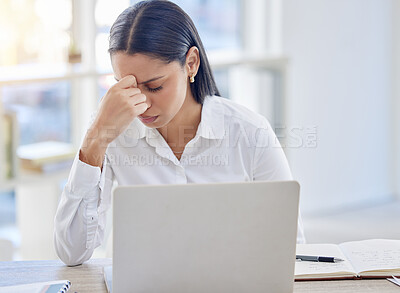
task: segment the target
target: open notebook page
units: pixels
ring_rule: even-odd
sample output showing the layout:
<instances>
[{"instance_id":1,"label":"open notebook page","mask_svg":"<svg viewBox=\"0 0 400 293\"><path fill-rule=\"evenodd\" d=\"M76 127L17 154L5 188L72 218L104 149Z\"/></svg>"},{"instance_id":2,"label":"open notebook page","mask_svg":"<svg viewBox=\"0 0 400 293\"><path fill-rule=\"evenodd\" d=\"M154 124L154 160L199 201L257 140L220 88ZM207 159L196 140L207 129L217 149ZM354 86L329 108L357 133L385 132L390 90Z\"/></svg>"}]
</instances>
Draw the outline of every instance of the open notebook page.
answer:
<instances>
[{"instance_id":1,"label":"open notebook page","mask_svg":"<svg viewBox=\"0 0 400 293\"><path fill-rule=\"evenodd\" d=\"M307 277L303 275L324 275L328 277L331 276L347 276L356 275L355 270L351 264L346 258L341 251L338 245L332 244L297 244L296 249L296 254L301 255L327 256L340 258L345 260L342 262L332 263L322 262L300 261L296 261L295 266L295 277L298 278L302 276L305 278Z\"/></svg>"},{"instance_id":2,"label":"open notebook page","mask_svg":"<svg viewBox=\"0 0 400 293\"><path fill-rule=\"evenodd\" d=\"M348 259L351 259L353 266L358 273L365 271L385 271L396 269L399 273L400 269L400 240L395 240L373 239L372 240L356 241L343 243L339 245ZM378 275L373 273L370 275Z\"/></svg>"}]
</instances>

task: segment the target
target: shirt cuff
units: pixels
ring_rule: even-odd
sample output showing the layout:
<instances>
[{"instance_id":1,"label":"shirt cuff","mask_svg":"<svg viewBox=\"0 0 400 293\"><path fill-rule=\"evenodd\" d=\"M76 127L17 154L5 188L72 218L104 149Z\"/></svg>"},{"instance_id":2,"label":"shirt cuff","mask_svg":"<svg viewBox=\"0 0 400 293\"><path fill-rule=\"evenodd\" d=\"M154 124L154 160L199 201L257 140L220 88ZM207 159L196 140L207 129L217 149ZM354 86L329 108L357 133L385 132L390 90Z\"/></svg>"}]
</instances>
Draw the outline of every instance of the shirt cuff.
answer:
<instances>
[{"instance_id":1,"label":"shirt cuff","mask_svg":"<svg viewBox=\"0 0 400 293\"><path fill-rule=\"evenodd\" d=\"M92 166L83 162L79 160L79 151L76 156L69 175L67 186L71 194L75 194L80 195L84 197L90 194L90 193L94 188L99 186L100 181L103 173L99 167ZM105 171L104 167L102 171Z\"/></svg>"},{"instance_id":2,"label":"shirt cuff","mask_svg":"<svg viewBox=\"0 0 400 293\"><path fill-rule=\"evenodd\" d=\"M104 155L104 159L103 161L101 173L99 183L99 187L102 192L104 189L105 182L106 176L106 174L108 166L107 154Z\"/></svg>"}]
</instances>

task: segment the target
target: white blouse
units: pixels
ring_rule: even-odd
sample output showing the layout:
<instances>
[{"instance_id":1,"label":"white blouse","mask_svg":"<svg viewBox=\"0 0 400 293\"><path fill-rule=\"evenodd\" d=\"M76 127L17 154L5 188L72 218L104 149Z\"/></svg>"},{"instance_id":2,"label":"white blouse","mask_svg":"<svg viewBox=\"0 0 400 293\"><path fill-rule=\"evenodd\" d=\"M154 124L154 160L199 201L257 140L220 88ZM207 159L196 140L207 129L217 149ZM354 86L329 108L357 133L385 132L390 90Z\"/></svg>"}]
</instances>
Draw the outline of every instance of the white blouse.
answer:
<instances>
[{"instance_id":1,"label":"white blouse","mask_svg":"<svg viewBox=\"0 0 400 293\"><path fill-rule=\"evenodd\" d=\"M55 233L54 238L57 254L63 262L69 265L78 265L89 259L94 251L103 241L106 222L106 213L111 205L111 190L114 179L120 185L151 184L173 184L223 182L264 181L292 180L290 168L279 142L266 118L244 107L224 98L213 96L206 97L202 107L201 120L195 136L186 146L180 160L176 158L171 149L157 129L148 128L136 118L123 133L108 146L102 169L83 163L77 155L73 164L68 181L62 193L55 219ZM301 219L299 214L297 243L305 243Z\"/></svg>"}]
</instances>

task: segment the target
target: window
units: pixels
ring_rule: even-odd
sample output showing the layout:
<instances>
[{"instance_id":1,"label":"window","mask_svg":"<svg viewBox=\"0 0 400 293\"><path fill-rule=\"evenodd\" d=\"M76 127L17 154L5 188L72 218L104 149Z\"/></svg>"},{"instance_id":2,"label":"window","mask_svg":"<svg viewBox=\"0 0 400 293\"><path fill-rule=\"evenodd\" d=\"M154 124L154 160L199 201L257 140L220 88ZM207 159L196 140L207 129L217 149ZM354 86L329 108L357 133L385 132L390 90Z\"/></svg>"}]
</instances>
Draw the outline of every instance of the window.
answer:
<instances>
[{"instance_id":1,"label":"window","mask_svg":"<svg viewBox=\"0 0 400 293\"><path fill-rule=\"evenodd\" d=\"M70 83L64 82L42 83L38 83L3 87L2 97L3 96L4 109L17 113L20 135L18 144L22 145L51 140L66 142L71 142L70 131L70 109L69 105L70 89Z\"/></svg>"},{"instance_id":2,"label":"window","mask_svg":"<svg viewBox=\"0 0 400 293\"><path fill-rule=\"evenodd\" d=\"M241 0L222 0L218 1L208 0L194 0L190 1L180 0L175 0L174 2L187 12L195 24L206 50L229 49L240 49L242 45L241 42L240 29L241 25L240 4Z\"/></svg>"},{"instance_id":3,"label":"window","mask_svg":"<svg viewBox=\"0 0 400 293\"><path fill-rule=\"evenodd\" d=\"M0 41L2 45L0 48L0 66L14 66L24 64L58 64L66 62L68 50L70 43L70 36L68 32L72 21L72 9L70 0L28 0L22 1L2 0L0 3Z\"/></svg>"},{"instance_id":4,"label":"window","mask_svg":"<svg viewBox=\"0 0 400 293\"><path fill-rule=\"evenodd\" d=\"M72 8L70 0L29 0L21 1L1 0L0 5L0 56L0 79L27 79L45 74L54 75L66 68L69 49L71 44L69 31L72 23ZM70 141L70 87L68 82L54 82L52 83L36 83L2 87L0 94L4 110L14 111L17 115L20 136L19 140L20 144L27 144L47 140Z\"/></svg>"}]
</instances>

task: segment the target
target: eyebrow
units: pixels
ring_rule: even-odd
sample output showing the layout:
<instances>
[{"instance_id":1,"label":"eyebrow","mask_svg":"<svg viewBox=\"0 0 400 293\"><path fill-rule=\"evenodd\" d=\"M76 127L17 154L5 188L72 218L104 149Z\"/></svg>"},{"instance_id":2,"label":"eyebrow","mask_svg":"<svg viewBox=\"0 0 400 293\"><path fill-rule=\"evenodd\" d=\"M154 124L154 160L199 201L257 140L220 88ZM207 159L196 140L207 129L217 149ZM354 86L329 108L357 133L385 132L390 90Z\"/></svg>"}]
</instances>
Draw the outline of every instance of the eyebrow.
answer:
<instances>
[{"instance_id":1,"label":"eyebrow","mask_svg":"<svg viewBox=\"0 0 400 293\"><path fill-rule=\"evenodd\" d=\"M151 79L144 82L137 83L140 84L144 84L149 83L156 80L163 78L165 76L157 76L159 77L155 77ZM114 79L118 82L120 81L114 76Z\"/></svg>"}]
</instances>

